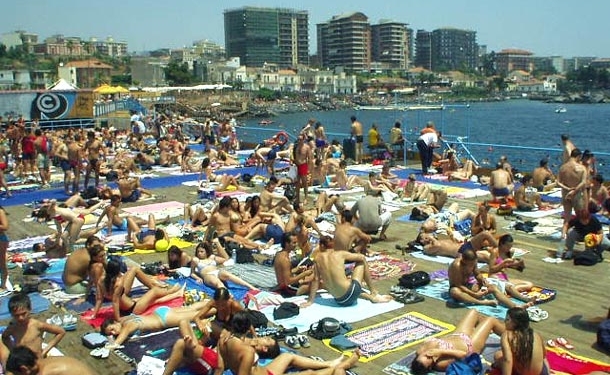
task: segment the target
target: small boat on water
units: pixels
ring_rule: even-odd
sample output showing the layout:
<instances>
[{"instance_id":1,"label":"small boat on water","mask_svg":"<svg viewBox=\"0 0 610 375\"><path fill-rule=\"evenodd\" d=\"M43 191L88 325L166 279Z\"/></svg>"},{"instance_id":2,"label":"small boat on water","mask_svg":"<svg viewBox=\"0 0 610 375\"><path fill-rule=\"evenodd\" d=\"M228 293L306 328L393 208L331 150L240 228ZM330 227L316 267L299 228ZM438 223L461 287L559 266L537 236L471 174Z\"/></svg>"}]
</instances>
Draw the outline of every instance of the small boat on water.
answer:
<instances>
[{"instance_id":1,"label":"small boat on water","mask_svg":"<svg viewBox=\"0 0 610 375\"><path fill-rule=\"evenodd\" d=\"M259 121L259 124L262 125L269 125L274 123L274 121L272 120L263 120Z\"/></svg>"},{"instance_id":2,"label":"small boat on water","mask_svg":"<svg viewBox=\"0 0 610 375\"><path fill-rule=\"evenodd\" d=\"M556 113L563 113L567 112L567 109L564 107L557 107L555 110Z\"/></svg>"}]
</instances>

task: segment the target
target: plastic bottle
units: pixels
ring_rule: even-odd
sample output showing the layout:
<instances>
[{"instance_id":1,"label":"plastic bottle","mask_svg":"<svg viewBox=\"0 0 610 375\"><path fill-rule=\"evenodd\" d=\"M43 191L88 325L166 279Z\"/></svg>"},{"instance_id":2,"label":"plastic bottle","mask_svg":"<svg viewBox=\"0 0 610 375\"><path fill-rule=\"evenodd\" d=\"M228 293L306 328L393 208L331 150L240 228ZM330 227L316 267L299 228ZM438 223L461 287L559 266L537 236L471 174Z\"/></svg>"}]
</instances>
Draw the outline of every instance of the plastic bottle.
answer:
<instances>
[{"instance_id":1,"label":"plastic bottle","mask_svg":"<svg viewBox=\"0 0 610 375\"><path fill-rule=\"evenodd\" d=\"M234 248L232 251L231 258L234 261L232 262L236 262L237 252Z\"/></svg>"}]
</instances>

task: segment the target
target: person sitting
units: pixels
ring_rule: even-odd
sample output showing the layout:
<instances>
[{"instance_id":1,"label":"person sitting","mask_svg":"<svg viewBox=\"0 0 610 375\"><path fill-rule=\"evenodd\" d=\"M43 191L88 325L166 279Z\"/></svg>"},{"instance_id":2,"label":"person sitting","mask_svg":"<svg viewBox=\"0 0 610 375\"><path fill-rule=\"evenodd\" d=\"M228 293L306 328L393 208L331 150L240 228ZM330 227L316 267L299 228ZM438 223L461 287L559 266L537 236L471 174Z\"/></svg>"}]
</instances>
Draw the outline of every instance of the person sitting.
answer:
<instances>
[{"instance_id":1,"label":"person sitting","mask_svg":"<svg viewBox=\"0 0 610 375\"><path fill-rule=\"evenodd\" d=\"M106 217L106 236L111 236L113 228L120 230L127 230L126 240L129 241L132 233L139 231L139 226L147 223L147 221L135 216L120 216L122 199L120 195L114 193L111 197L110 204L104 208L103 213L99 217L96 224L96 228L100 225L101 221Z\"/></svg>"},{"instance_id":2,"label":"person sitting","mask_svg":"<svg viewBox=\"0 0 610 375\"><path fill-rule=\"evenodd\" d=\"M218 346L218 352L223 359L226 368L234 374L245 375L282 375L286 374L303 375L344 375L345 371L356 364L360 356L358 349L349 357L342 356L333 361L321 361L289 352L280 353L280 349L276 340L271 337L258 337L250 338L249 334L254 330L247 312L237 312L231 322L231 330L222 331ZM266 366L258 366L258 358L269 359L274 358ZM301 369L305 371L287 371L291 368Z\"/></svg>"},{"instance_id":3,"label":"person sitting","mask_svg":"<svg viewBox=\"0 0 610 375\"><path fill-rule=\"evenodd\" d=\"M218 269L217 266L224 263L229 259L214 255L212 245L210 242L201 242L196 247L194 256L191 262L191 277L199 283L201 283L216 289L225 287L224 282L229 280L236 284L241 285L253 290L258 290L254 286L238 277L223 269Z\"/></svg>"},{"instance_id":4,"label":"person sitting","mask_svg":"<svg viewBox=\"0 0 610 375\"><path fill-rule=\"evenodd\" d=\"M318 216L319 216L325 213L332 213L333 206L337 213L343 212L345 208L345 205L340 195L336 194L328 194L323 190L319 195L316 201L316 211Z\"/></svg>"},{"instance_id":5,"label":"person sitting","mask_svg":"<svg viewBox=\"0 0 610 375\"><path fill-rule=\"evenodd\" d=\"M418 183L417 178L415 174L409 174L407 181L403 189L403 199L406 199L412 202L416 202L420 201L427 200L429 195L430 191L428 184L424 183Z\"/></svg>"},{"instance_id":6,"label":"person sitting","mask_svg":"<svg viewBox=\"0 0 610 375\"><path fill-rule=\"evenodd\" d=\"M341 221L335 226L334 241L335 250L344 250L359 253L366 254L368 245L371 241L371 236L367 234L362 230L353 224L354 214L349 210L343 210L341 213ZM378 230L379 226L375 229Z\"/></svg>"},{"instance_id":7,"label":"person sitting","mask_svg":"<svg viewBox=\"0 0 610 375\"><path fill-rule=\"evenodd\" d=\"M589 196L589 201L595 205L590 204L590 208L594 208L593 213L599 212L603 214L607 214L607 210L605 208L608 204L610 197L608 190L604 184L604 178L602 174L597 174L592 177L591 182Z\"/></svg>"},{"instance_id":8,"label":"person sitting","mask_svg":"<svg viewBox=\"0 0 610 375\"><path fill-rule=\"evenodd\" d=\"M163 375L173 375L175 371L181 368L187 369L190 373L197 374L220 375L224 366L222 359L214 349L206 345L210 338L207 327L193 329L190 321L184 320L179 323L179 327L181 338L176 341L173 346L169 357L164 368Z\"/></svg>"},{"instance_id":9,"label":"person sitting","mask_svg":"<svg viewBox=\"0 0 610 375\"><path fill-rule=\"evenodd\" d=\"M450 149L447 153L445 158L442 159L437 162L438 166L441 170L443 175L447 176L451 176L453 173L457 172L460 166L455 150Z\"/></svg>"},{"instance_id":10,"label":"person sitting","mask_svg":"<svg viewBox=\"0 0 610 375\"><path fill-rule=\"evenodd\" d=\"M533 287L533 283L528 281L513 279L509 281L508 274L504 271L509 268L516 269L521 272L525 267L523 259L513 259L511 249L513 245L513 237L509 234L504 234L498 240L498 246L489 250L490 254L488 264L488 275L487 279L488 283L495 285L499 290L518 300L525 302L534 302L536 297L530 298L521 294L521 292L529 291Z\"/></svg>"},{"instance_id":11,"label":"person sitting","mask_svg":"<svg viewBox=\"0 0 610 375\"><path fill-rule=\"evenodd\" d=\"M123 172L119 177L117 182L119 191L121 196L122 203L132 203L137 201L142 198L148 198L153 197L154 193L150 190L146 189L141 186L141 182L139 177L129 177L129 172Z\"/></svg>"},{"instance_id":12,"label":"person sitting","mask_svg":"<svg viewBox=\"0 0 610 375\"><path fill-rule=\"evenodd\" d=\"M577 216L564 222L562 229L562 239L565 245L557 249L556 258L572 259L574 247L577 241L583 241L588 234L595 235L596 243L593 248L600 256L606 250L610 249L610 241L604 233L601 223L587 208L578 212Z\"/></svg>"},{"instance_id":13,"label":"person sitting","mask_svg":"<svg viewBox=\"0 0 610 375\"><path fill-rule=\"evenodd\" d=\"M436 371L442 372L446 371L449 365L455 361L462 359L473 353L481 353L491 332L501 336L505 330L504 325L496 319L492 317L485 317L473 309L470 309L457 325L454 332L441 338L430 338L425 340L420 347L416 350L416 354L410 366L411 372L415 375L421 375Z\"/></svg>"},{"instance_id":14,"label":"person sitting","mask_svg":"<svg viewBox=\"0 0 610 375\"><path fill-rule=\"evenodd\" d=\"M168 263L167 267L170 272L175 271L180 268L186 267L190 268L191 266L192 257L175 245L171 245L168 249Z\"/></svg>"},{"instance_id":15,"label":"person sitting","mask_svg":"<svg viewBox=\"0 0 610 375\"><path fill-rule=\"evenodd\" d=\"M372 282L371 276L366 258L363 254L356 254L345 251L334 251L334 239L328 236L322 236L320 239L320 247L314 259L314 277L311 283L309 296L307 302L301 305L302 308L312 305L321 282L324 281L324 287L334 298L336 303L340 306L350 306L355 304L358 298L363 298L375 303L382 303L391 301L393 297L386 295L380 295L374 286ZM351 281L345 274L344 264L347 262L355 262L355 266L352 272ZM367 285L369 292L363 291L362 286L363 281Z\"/></svg>"},{"instance_id":16,"label":"person sitting","mask_svg":"<svg viewBox=\"0 0 610 375\"><path fill-rule=\"evenodd\" d=\"M545 375L550 374L550 367L546 359L546 350L543 340L539 334L535 332L530 326L530 319L526 310L519 308L510 308L506 314L505 323L505 330L501 335L501 350L495 353L492 367L500 370L502 374Z\"/></svg>"},{"instance_id":17,"label":"person sitting","mask_svg":"<svg viewBox=\"0 0 610 375\"><path fill-rule=\"evenodd\" d=\"M215 317L210 323L211 335L214 340L218 340L222 331L225 330L230 329L230 323L237 312L244 311L244 307L239 301L235 300L227 288L223 286L223 287L215 289L213 299L206 302L205 306L200 309L199 313L194 319L197 324L202 321L211 316Z\"/></svg>"},{"instance_id":18,"label":"person sitting","mask_svg":"<svg viewBox=\"0 0 610 375\"><path fill-rule=\"evenodd\" d=\"M274 255L273 265L277 282L277 291L284 297L290 297L298 295L309 294L309 283L313 275L312 269L306 265L294 267L292 265L290 254L296 249L297 241L297 237L292 231L284 234L281 244L283 248Z\"/></svg>"},{"instance_id":19,"label":"person sitting","mask_svg":"<svg viewBox=\"0 0 610 375\"><path fill-rule=\"evenodd\" d=\"M380 193L375 194L371 190L367 195L356 202L352 207L351 212L357 221L355 225L364 232L369 234L376 233L380 230L379 235L379 239L383 241L387 239L386 232L391 222L392 217L391 212L387 211L382 208L381 201L379 197Z\"/></svg>"},{"instance_id":20,"label":"person sitting","mask_svg":"<svg viewBox=\"0 0 610 375\"><path fill-rule=\"evenodd\" d=\"M16 375L29 375L33 374L42 375L70 374L89 375L97 375L98 373L85 363L75 358L64 356L46 357L38 355L32 350L25 346L16 346L10 353L6 362L5 370Z\"/></svg>"},{"instance_id":21,"label":"person sitting","mask_svg":"<svg viewBox=\"0 0 610 375\"><path fill-rule=\"evenodd\" d=\"M134 335L140 335L146 332L157 332L169 328L178 327L181 321L185 320L190 321L194 320L199 314L200 310L205 307L207 301L200 301L188 306L171 308L166 306L157 307L151 315L138 315L134 314L122 317L118 320L110 318L105 320L100 327L100 332L105 335L117 336L113 343L105 346L110 349L115 349L119 347Z\"/></svg>"},{"instance_id":22,"label":"person sitting","mask_svg":"<svg viewBox=\"0 0 610 375\"><path fill-rule=\"evenodd\" d=\"M512 181L512 177L508 171L504 168L504 164L499 161L496 165L496 169L491 172L489 186L490 191L494 201L503 200L507 200L512 194L514 186Z\"/></svg>"},{"instance_id":23,"label":"person sitting","mask_svg":"<svg viewBox=\"0 0 610 375\"><path fill-rule=\"evenodd\" d=\"M486 231L494 235L497 230L497 223L495 215L492 213L490 213L491 206L487 200L478 205L477 213L471 223L471 234L475 235L484 231Z\"/></svg>"},{"instance_id":24,"label":"person sitting","mask_svg":"<svg viewBox=\"0 0 610 375\"><path fill-rule=\"evenodd\" d=\"M532 185L532 175L526 175L521 178L521 185L514 193L514 198L517 210L520 211L531 211L537 209L541 209L549 206L549 204L545 202L542 202L541 198L536 189Z\"/></svg>"},{"instance_id":25,"label":"person sitting","mask_svg":"<svg viewBox=\"0 0 610 375\"><path fill-rule=\"evenodd\" d=\"M204 158L201 164L201 172L199 178L201 182L204 175L208 183L220 182L220 184L213 189L216 191L238 190L240 187L239 183L239 179L240 175L234 176L226 174L218 175L213 173L213 170L209 158ZM200 184L200 188L208 186L206 183Z\"/></svg>"},{"instance_id":26,"label":"person sitting","mask_svg":"<svg viewBox=\"0 0 610 375\"><path fill-rule=\"evenodd\" d=\"M532 185L536 188L538 192L549 191L553 190L557 185L554 174L551 170L548 165L548 159L543 159L539 161L539 167L535 168L532 173Z\"/></svg>"},{"instance_id":27,"label":"person sitting","mask_svg":"<svg viewBox=\"0 0 610 375\"><path fill-rule=\"evenodd\" d=\"M463 165L460 169L460 167L448 174L448 178L451 182L451 180L459 180L461 181L470 180L474 173L477 168L472 160L468 159L463 163ZM488 183L487 178L481 178L480 181L483 184Z\"/></svg>"},{"instance_id":28,"label":"person sitting","mask_svg":"<svg viewBox=\"0 0 610 375\"><path fill-rule=\"evenodd\" d=\"M398 121L396 121L393 127L390 132L390 143L393 145L400 145L402 146L406 140L405 139L402 132L401 127L401 123Z\"/></svg>"},{"instance_id":29,"label":"person sitting","mask_svg":"<svg viewBox=\"0 0 610 375\"><path fill-rule=\"evenodd\" d=\"M508 308L517 306L510 298L487 280L479 270L477 266L477 255L474 249L468 248L462 252L461 257L456 258L450 265L448 270L450 287L449 294L455 301L480 305L497 306L498 302ZM526 307L533 305L533 302L529 302L521 306ZM495 299L489 299L488 296L493 296Z\"/></svg>"}]
</instances>

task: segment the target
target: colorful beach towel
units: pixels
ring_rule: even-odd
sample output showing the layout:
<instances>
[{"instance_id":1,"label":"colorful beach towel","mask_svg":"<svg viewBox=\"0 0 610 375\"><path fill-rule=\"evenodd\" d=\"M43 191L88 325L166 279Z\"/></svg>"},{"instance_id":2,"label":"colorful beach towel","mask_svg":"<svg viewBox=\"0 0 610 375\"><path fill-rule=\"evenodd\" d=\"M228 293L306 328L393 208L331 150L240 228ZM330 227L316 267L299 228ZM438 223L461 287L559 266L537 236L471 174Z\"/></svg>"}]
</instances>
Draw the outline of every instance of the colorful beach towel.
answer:
<instances>
[{"instance_id":1,"label":"colorful beach towel","mask_svg":"<svg viewBox=\"0 0 610 375\"><path fill-rule=\"evenodd\" d=\"M395 277L402 274L409 272L413 269L415 265L413 262L405 261L385 256L382 256L369 261L368 260L369 269L372 279L385 279Z\"/></svg>"},{"instance_id":2,"label":"colorful beach towel","mask_svg":"<svg viewBox=\"0 0 610 375\"><path fill-rule=\"evenodd\" d=\"M599 361L582 356L576 355L564 349L547 347L547 355L546 357L552 370L557 374L566 374L579 375L588 374L595 371L604 372L610 372L610 364Z\"/></svg>"},{"instance_id":3,"label":"colorful beach towel","mask_svg":"<svg viewBox=\"0 0 610 375\"><path fill-rule=\"evenodd\" d=\"M410 312L385 322L384 322L346 333L345 337L350 341L357 344L362 354L360 358L360 362L368 362L388 353L399 350L418 344L428 338L442 335L450 332L454 330L455 326L429 317L423 314L416 312ZM331 346L331 339L322 340L325 345L335 350L341 351Z\"/></svg>"}]
</instances>

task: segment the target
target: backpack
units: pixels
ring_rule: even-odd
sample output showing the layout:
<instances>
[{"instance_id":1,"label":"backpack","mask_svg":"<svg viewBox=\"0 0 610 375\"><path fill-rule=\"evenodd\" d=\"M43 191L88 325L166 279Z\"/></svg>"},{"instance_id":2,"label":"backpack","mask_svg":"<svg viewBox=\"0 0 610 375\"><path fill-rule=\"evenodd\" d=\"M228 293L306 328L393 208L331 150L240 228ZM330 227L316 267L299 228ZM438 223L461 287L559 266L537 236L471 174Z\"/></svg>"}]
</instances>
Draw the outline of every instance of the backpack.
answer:
<instances>
[{"instance_id":1,"label":"backpack","mask_svg":"<svg viewBox=\"0 0 610 375\"><path fill-rule=\"evenodd\" d=\"M399 280L399 285L409 289L414 289L418 287L424 286L430 283L430 277L428 273L424 271L416 271L414 272L408 273L401 276Z\"/></svg>"},{"instance_id":2,"label":"backpack","mask_svg":"<svg viewBox=\"0 0 610 375\"><path fill-rule=\"evenodd\" d=\"M341 324L338 320L333 318L328 317L320 320L312 324L308 332L309 336L310 336L319 340L332 338L337 335L341 334Z\"/></svg>"},{"instance_id":3,"label":"backpack","mask_svg":"<svg viewBox=\"0 0 610 375\"><path fill-rule=\"evenodd\" d=\"M602 261L603 257L593 249L587 249L583 251L575 254L573 259L574 265L592 266Z\"/></svg>"},{"instance_id":4,"label":"backpack","mask_svg":"<svg viewBox=\"0 0 610 375\"><path fill-rule=\"evenodd\" d=\"M596 344L602 349L610 353L610 319L606 319L601 322L598 327L597 332L597 339Z\"/></svg>"},{"instance_id":5,"label":"backpack","mask_svg":"<svg viewBox=\"0 0 610 375\"><path fill-rule=\"evenodd\" d=\"M448 375L479 375L483 374L483 368L481 358L478 353L473 353L461 360L456 360L450 364L447 368L445 373Z\"/></svg>"},{"instance_id":6,"label":"backpack","mask_svg":"<svg viewBox=\"0 0 610 375\"><path fill-rule=\"evenodd\" d=\"M293 202L296 197L296 188L294 184L288 184L284 186L284 196L291 202Z\"/></svg>"}]
</instances>

